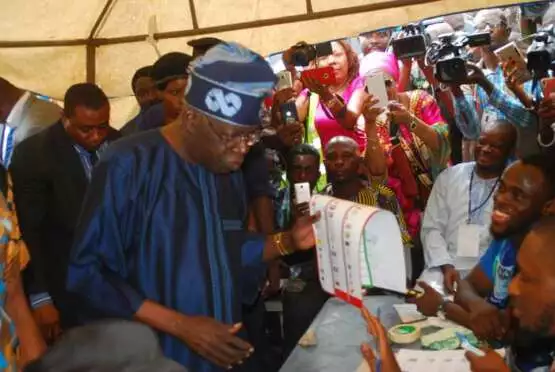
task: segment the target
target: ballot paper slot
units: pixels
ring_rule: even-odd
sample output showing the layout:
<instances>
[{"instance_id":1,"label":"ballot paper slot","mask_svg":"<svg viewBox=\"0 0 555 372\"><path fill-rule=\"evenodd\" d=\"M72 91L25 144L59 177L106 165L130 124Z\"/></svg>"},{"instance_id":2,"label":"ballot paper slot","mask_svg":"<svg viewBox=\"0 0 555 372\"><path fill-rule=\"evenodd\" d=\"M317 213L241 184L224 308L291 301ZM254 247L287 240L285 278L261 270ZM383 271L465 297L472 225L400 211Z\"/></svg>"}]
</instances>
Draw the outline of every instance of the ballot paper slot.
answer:
<instances>
[{"instance_id":1,"label":"ballot paper slot","mask_svg":"<svg viewBox=\"0 0 555 372\"><path fill-rule=\"evenodd\" d=\"M387 211L321 195L315 195L311 200L311 213L321 212L322 219L314 226L317 243L317 257L320 282L324 290L358 307L362 307L363 287L371 288L376 287L401 293L406 292L406 275L404 250L398 223L394 215Z\"/></svg>"}]
</instances>

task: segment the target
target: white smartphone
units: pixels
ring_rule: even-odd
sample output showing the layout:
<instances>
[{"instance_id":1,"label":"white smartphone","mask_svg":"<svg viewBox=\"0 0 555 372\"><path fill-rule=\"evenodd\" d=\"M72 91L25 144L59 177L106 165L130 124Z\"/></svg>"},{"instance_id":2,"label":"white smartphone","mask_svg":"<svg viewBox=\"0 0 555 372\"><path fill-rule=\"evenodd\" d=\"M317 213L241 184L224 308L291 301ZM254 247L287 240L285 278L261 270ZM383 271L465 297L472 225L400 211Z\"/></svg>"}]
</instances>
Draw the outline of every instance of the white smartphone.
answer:
<instances>
[{"instance_id":1,"label":"white smartphone","mask_svg":"<svg viewBox=\"0 0 555 372\"><path fill-rule=\"evenodd\" d=\"M522 52L517 46L515 42L512 42L494 51L497 57L504 63L511 62L515 64L515 68L518 70L517 75L517 81L521 84L533 78L527 68L526 60Z\"/></svg>"},{"instance_id":2,"label":"white smartphone","mask_svg":"<svg viewBox=\"0 0 555 372\"><path fill-rule=\"evenodd\" d=\"M383 73L380 72L366 77L366 88L368 93L373 95L379 101L374 107L381 108L385 108L389 102L385 82L385 78Z\"/></svg>"},{"instance_id":3,"label":"white smartphone","mask_svg":"<svg viewBox=\"0 0 555 372\"><path fill-rule=\"evenodd\" d=\"M292 75L290 71L282 71L276 74L277 78L276 89L278 91L288 88L292 88L293 86L293 80Z\"/></svg>"},{"instance_id":4,"label":"white smartphone","mask_svg":"<svg viewBox=\"0 0 555 372\"><path fill-rule=\"evenodd\" d=\"M295 195L295 202L296 204L309 203L311 198L310 185L309 183L296 183L295 185L294 183Z\"/></svg>"}]
</instances>

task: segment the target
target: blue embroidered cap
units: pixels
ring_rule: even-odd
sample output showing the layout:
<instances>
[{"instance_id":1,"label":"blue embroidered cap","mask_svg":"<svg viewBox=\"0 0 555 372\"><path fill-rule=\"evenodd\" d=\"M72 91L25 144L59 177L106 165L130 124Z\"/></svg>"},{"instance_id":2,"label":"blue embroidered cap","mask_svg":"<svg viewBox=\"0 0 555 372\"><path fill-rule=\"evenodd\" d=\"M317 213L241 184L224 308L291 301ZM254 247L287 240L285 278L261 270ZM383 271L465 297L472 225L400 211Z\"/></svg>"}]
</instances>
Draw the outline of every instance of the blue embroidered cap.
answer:
<instances>
[{"instance_id":1,"label":"blue embroidered cap","mask_svg":"<svg viewBox=\"0 0 555 372\"><path fill-rule=\"evenodd\" d=\"M205 55L194 60L190 65L189 69L190 73L185 94L185 99L190 106L206 115L227 123L235 125L261 125L261 115L264 99L271 94L276 81L276 77L270 66L263 57L248 49L236 43L229 43L221 43L209 49Z\"/></svg>"}]
</instances>

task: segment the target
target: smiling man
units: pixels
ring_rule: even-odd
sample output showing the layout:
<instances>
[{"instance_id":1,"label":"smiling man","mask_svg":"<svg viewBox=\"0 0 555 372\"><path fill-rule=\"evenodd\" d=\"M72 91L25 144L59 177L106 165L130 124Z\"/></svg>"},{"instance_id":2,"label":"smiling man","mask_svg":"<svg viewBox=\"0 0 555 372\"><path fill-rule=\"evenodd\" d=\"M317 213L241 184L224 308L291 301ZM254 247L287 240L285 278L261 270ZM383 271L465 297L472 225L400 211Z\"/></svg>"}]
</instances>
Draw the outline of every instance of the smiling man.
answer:
<instances>
[{"instance_id":1,"label":"smiling man","mask_svg":"<svg viewBox=\"0 0 555 372\"><path fill-rule=\"evenodd\" d=\"M83 301L98 319L109 317L135 319L157 329L164 354L195 372L214 372L235 367L234 371L255 370L249 365L252 346L242 339L241 307L246 273L256 270L265 262L293 252L312 248L315 243L312 229L313 217L299 218L290 231L268 236L249 234L245 228L247 210L241 166L250 147L258 141L261 128L260 113L263 101L272 91L276 78L264 58L237 44L223 42L192 63L185 93L184 110L177 120L155 131L134 135L116 143L98 164L82 212L72 254L67 283L69 290L81 296Z\"/></svg>"},{"instance_id":2,"label":"smiling man","mask_svg":"<svg viewBox=\"0 0 555 372\"><path fill-rule=\"evenodd\" d=\"M421 279L435 286L440 290L445 287L446 292L453 292L454 284L459 280L460 272L465 275L475 266L479 258L487 249L491 241L489 230L493 205L493 196L497 188L506 165L513 152L516 139L516 130L506 121L498 121L495 125L481 134L475 149L475 162L462 163L445 170L440 174L433 186L424 215L421 234L426 266Z\"/></svg>"},{"instance_id":3,"label":"smiling man","mask_svg":"<svg viewBox=\"0 0 555 372\"><path fill-rule=\"evenodd\" d=\"M516 273L516 256L524 236L532 224L543 215L551 214L554 206L555 190L555 169L550 158L538 156L533 156L514 163L504 173L494 200L491 229L494 240L478 264L465 279L460 281L454 301L468 312L468 325L479 338L502 343L506 340L509 332L520 332L510 321L510 317L507 311L509 283ZM515 338L511 345L511 352L519 369L526 372L550 362L549 352L541 341Z\"/></svg>"},{"instance_id":4,"label":"smiling man","mask_svg":"<svg viewBox=\"0 0 555 372\"><path fill-rule=\"evenodd\" d=\"M550 346L551 350L555 350L555 250L553 244L555 237L555 218L551 216L543 218L530 232L524 240L518 254L517 262L519 271L510 284L509 291L512 313L519 322L520 327L527 332L545 340L546 345ZM509 367L501 357L493 352L488 352L486 356L481 358L469 353L467 355L473 372L485 372L490 371L503 372L515 370L513 365ZM555 364L550 367L546 366L534 371L539 372L555 371ZM508 364L513 364L510 358Z\"/></svg>"}]
</instances>

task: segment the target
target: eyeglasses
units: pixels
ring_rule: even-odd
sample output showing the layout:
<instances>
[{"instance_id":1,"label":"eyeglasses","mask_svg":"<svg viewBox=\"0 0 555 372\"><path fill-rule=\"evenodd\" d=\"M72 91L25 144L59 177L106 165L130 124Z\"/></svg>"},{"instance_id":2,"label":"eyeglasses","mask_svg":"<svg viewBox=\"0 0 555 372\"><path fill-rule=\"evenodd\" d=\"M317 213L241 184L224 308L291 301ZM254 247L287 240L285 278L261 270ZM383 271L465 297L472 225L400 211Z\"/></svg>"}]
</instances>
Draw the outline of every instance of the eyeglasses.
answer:
<instances>
[{"instance_id":1,"label":"eyeglasses","mask_svg":"<svg viewBox=\"0 0 555 372\"><path fill-rule=\"evenodd\" d=\"M262 132L260 129L246 134L240 134L232 135L220 133L217 131L215 126L211 120L207 119L210 129L225 145L228 148L236 149L242 146L248 148L252 146L260 141Z\"/></svg>"}]
</instances>

